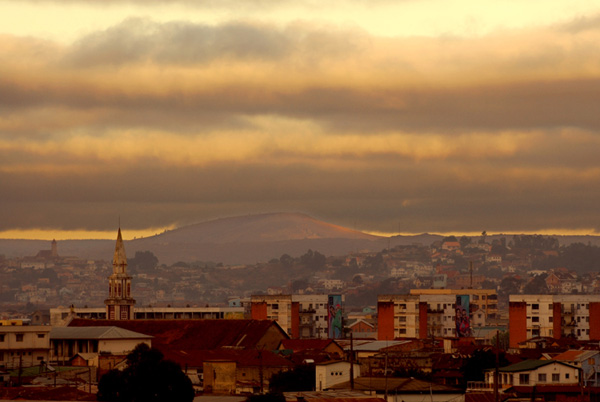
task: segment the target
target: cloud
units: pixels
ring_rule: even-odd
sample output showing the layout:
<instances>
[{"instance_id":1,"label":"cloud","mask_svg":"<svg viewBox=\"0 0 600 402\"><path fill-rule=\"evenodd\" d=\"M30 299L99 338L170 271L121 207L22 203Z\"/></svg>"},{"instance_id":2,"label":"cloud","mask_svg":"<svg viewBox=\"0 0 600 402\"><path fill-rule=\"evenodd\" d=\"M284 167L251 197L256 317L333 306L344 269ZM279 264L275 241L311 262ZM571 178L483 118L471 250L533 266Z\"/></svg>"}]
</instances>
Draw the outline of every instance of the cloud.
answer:
<instances>
[{"instance_id":1,"label":"cloud","mask_svg":"<svg viewBox=\"0 0 600 402\"><path fill-rule=\"evenodd\" d=\"M595 153L599 146L600 56L594 51L600 32L590 29L562 30L555 27L503 32L477 38L382 38L354 29L339 29L302 22L281 26L236 21L212 25L184 22L157 23L147 19L129 19L110 28L90 33L71 45L8 35L0 36L0 182L2 191L0 231L15 228L114 229L114 214L128 216L133 228L160 227L218 216L274 211L302 211L347 226L380 231L465 231L534 230L546 227L588 228L598 217L593 200L599 198L600 170Z\"/></svg>"}]
</instances>

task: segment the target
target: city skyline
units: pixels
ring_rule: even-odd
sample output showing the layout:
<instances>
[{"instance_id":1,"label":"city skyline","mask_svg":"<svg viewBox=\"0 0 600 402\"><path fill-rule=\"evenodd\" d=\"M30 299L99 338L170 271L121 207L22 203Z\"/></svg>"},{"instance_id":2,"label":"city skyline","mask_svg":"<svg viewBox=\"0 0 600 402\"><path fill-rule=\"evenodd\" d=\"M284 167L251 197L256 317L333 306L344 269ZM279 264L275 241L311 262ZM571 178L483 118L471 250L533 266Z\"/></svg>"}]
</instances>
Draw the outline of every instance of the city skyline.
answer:
<instances>
[{"instance_id":1,"label":"city skyline","mask_svg":"<svg viewBox=\"0 0 600 402\"><path fill-rule=\"evenodd\" d=\"M34 0L15 2L0 0L0 187L0 238L113 238L120 215L126 238L147 236L173 228L218 218L269 212L303 212L319 220L366 232L381 234L450 233L475 235L482 233L599 234L600 215L594 203L600 197L600 167L596 154L600 146L598 108L600 101L600 6L587 1L510 2L488 1L333 1L325 5L312 1L164 1Z\"/></svg>"}]
</instances>

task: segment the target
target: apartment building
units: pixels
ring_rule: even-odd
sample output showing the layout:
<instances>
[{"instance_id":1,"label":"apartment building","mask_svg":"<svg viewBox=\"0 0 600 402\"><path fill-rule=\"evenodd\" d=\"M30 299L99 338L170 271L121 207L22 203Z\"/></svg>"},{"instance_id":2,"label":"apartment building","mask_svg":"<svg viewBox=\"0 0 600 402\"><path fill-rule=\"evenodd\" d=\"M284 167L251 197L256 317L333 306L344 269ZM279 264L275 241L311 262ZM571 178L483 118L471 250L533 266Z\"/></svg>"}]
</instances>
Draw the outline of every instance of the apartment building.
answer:
<instances>
[{"instance_id":1,"label":"apartment building","mask_svg":"<svg viewBox=\"0 0 600 402\"><path fill-rule=\"evenodd\" d=\"M343 334L342 321L343 303L345 298L341 295L318 294L314 295L286 295L251 295L251 319L262 319L275 320L284 331L291 337L295 339L312 338L340 338Z\"/></svg>"},{"instance_id":2,"label":"apartment building","mask_svg":"<svg viewBox=\"0 0 600 402\"><path fill-rule=\"evenodd\" d=\"M579 340L600 340L600 295L510 295L509 300L509 320L510 348L517 348L519 343L535 337L550 337L554 338L573 337Z\"/></svg>"},{"instance_id":3,"label":"apartment building","mask_svg":"<svg viewBox=\"0 0 600 402\"><path fill-rule=\"evenodd\" d=\"M396 294L392 295L378 295L378 340L390 340L400 338L417 338L422 339L430 337L457 337L456 304L456 296L449 294Z\"/></svg>"},{"instance_id":4,"label":"apartment building","mask_svg":"<svg viewBox=\"0 0 600 402\"><path fill-rule=\"evenodd\" d=\"M452 295L456 296L463 295L468 296L469 305L470 327L483 327L489 324L489 321L498 318L498 297L495 289L411 289L409 294L420 295Z\"/></svg>"}]
</instances>

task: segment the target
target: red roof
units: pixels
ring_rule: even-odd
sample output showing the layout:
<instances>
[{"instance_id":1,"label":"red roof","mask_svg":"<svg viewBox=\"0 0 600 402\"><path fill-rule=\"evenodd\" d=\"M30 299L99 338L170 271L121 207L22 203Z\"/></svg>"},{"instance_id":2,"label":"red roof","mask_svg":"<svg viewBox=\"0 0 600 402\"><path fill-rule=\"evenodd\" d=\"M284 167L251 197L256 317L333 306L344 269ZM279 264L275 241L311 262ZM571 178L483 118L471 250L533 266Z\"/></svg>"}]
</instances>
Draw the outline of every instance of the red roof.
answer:
<instances>
[{"instance_id":1,"label":"red roof","mask_svg":"<svg viewBox=\"0 0 600 402\"><path fill-rule=\"evenodd\" d=\"M281 343L284 349L290 349L294 351L311 350L322 350L329 346L332 343L334 343L334 341L330 339L284 339Z\"/></svg>"},{"instance_id":2,"label":"red roof","mask_svg":"<svg viewBox=\"0 0 600 402\"><path fill-rule=\"evenodd\" d=\"M217 350L195 350L191 351L175 350L167 350L165 354L165 358L178 362L181 366L196 367L201 367L205 361L235 361L239 367L273 367L290 368L294 366L292 362L270 351L265 350L247 349L243 350L227 349L219 349Z\"/></svg>"},{"instance_id":3,"label":"red roof","mask_svg":"<svg viewBox=\"0 0 600 402\"><path fill-rule=\"evenodd\" d=\"M256 348L269 330L275 326L280 333L283 340L288 337L275 321L263 320L229 320L225 319L213 320L100 320L75 319L68 325L77 327L86 326L115 326L144 334L153 336L152 345L164 353L168 350L210 350L225 347Z\"/></svg>"}]
</instances>

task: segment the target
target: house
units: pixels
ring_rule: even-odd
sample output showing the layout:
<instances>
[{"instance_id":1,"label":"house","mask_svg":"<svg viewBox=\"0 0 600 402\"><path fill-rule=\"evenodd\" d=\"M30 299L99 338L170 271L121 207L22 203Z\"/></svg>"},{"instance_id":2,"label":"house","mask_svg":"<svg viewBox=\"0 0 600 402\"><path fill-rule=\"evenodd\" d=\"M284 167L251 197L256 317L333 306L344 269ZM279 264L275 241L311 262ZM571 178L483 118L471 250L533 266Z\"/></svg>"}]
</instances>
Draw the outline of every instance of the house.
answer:
<instances>
[{"instance_id":1,"label":"house","mask_svg":"<svg viewBox=\"0 0 600 402\"><path fill-rule=\"evenodd\" d=\"M287 335L275 321L263 320L224 319L206 320L187 320L183 319L167 320L163 319L153 320L121 320L117 321L103 320L86 320L76 319L70 322L70 327L96 325L112 325L132 331L152 336L152 346L162 352L165 358L176 362L182 367L192 367L201 372L205 359L217 360L224 358L231 360L235 358L221 354L207 356L206 351L227 349L244 351L248 350L252 351L263 350L269 351L277 349L283 339L288 339Z\"/></svg>"},{"instance_id":2,"label":"house","mask_svg":"<svg viewBox=\"0 0 600 402\"><path fill-rule=\"evenodd\" d=\"M315 370L316 390L321 391L329 389L336 385L350 381L351 375L354 379L360 375L360 367L358 364L354 364L344 361L332 361L315 365Z\"/></svg>"},{"instance_id":3,"label":"house","mask_svg":"<svg viewBox=\"0 0 600 402\"><path fill-rule=\"evenodd\" d=\"M337 360L344 356L344 349L337 342L331 339L285 339L281 341L280 350L288 349L297 352L310 350L324 352L331 356L337 356Z\"/></svg>"},{"instance_id":4,"label":"house","mask_svg":"<svg viewBox=\"0 0 600 402\"><path fill-rule=\"evenodd\" d=\"M132 351L139 343L145 343L152 347L151 336L113 326L107 326L105 327L54 327L50 332L50 362L57 363L64 363L71 360L79 354L81 358L75 360L81 365L87 365L91 362L97 363L97 359L90 359L89 354L99 355L104 354L125 355Z\"/></svg>"},{"instance_id":5,"label":"house","mask_svg":"<svg viewBox=\"0 0 600 402\"><path fill-rule=\"evenodd\" d=\"M565 363L561 361L551 360L537 360L531 359L504 367L499 369L499 387L505 389L514 386L534 386L545 384L579 384L579 368ZM488 386L492 387L494 383L494 369L485 371L485 380Z\"/></svg>"},{"instance_id":6,"label":"house","mask_svg":"<svg viewBox=\"0 0 600 402\"><path fill-rule=\"evenodd\" d=\"M367 394L383 398L391 396L391 400L396 401L415 402L428 401L443 402L448 401L459 402L464 401L464 392L459 389L413 378L391 377L359 377L354 380L354 390L361 391ZM350 389L350 382L346 382L330 387L335 390Z\"/></svg>"},{"instance_id":7,"label":"house","mask_svg":"<svg viewBox=\"0 0 600 402\"><path fill-rule=\"evenodd\" d=\"M185 362L185 367L188 375L193 374L202 379L205 393L224 394L249 392L256 393L268 390L271 377L279 372L291 370L294 366L291 361L268 350L219 348L215 350L194 350L188 351L180 350L171 352L170 359L179 362Z\"/></svg>"},{"instance_id":8,"label":"house","mask_svg":"<svg viewBox=\"0 0 600 402\"><path fill-rule=\"evenodd\" d=\"M17 367L29 367L39 365L44 361L48 361L50 349L50 327L46 326L2 325L0 328L0 366L9 369L13 369Z\"/></svg>"},{"instance_id":9,"label":"house","mask_svg":"<svg viewBox=\"0 0 600 402\"><path fill-rule=\"evenodd\" d=\"M584 386L592 386L596 387L600 386L600 351L596 350L569 350L565 352L553 357L553 360L560 361L578 368L582 370L582 378Z\"/></svg>"},{"instance_id":10,"label":"house","mask_svg":"<svg viewBox=\"0 0 600 402\"><path fill-rule=\"evenodd\" d=\"M355 337L360 338L371 338L375 339L377 337L377 333L376 328L374 324L364 319L357 319L350 322L350 321L346 324L346 328L350 330Z\"/></svg>"}]
</instances>

